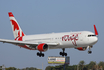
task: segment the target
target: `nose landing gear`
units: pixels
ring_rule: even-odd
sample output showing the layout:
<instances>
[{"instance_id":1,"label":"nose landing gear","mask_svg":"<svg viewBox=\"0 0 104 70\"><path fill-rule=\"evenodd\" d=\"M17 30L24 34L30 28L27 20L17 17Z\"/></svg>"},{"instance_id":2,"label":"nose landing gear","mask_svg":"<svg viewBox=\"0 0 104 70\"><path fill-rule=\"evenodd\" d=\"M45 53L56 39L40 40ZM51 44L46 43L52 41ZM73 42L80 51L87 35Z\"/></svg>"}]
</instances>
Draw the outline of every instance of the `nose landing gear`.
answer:
<instances>
[{"instance_id":1,"label":"nose landing gear","mask_svg":"<svg viewBox=\"0 0 104 70\"><path fill-rule=\"evenodd\" d=\"M63 52L65 51L65 48L61 49L64 51L59 53L59 54L63 56L67 56L67 53Z\"/></svg>"},{"instance_id":2,"label":"nose landing gear","mask_svg":"<svg viewBox=\"0 0 104 70\"><path fill-rule=\"evenodd\" d=\"M92 46L87 47L89 48L88 54L91 54L93 52L91 50Z\"/></svg>"},{"instance_id":3,"label":"nose landing gear","mask_svg":"<svg viewBox=\"0 0 104 70\"><path fill-rule=\"evenodd\" d=\"M88 51L88 54L91 54L92 52L93 51Z\"/></svg>"}]
</instances>

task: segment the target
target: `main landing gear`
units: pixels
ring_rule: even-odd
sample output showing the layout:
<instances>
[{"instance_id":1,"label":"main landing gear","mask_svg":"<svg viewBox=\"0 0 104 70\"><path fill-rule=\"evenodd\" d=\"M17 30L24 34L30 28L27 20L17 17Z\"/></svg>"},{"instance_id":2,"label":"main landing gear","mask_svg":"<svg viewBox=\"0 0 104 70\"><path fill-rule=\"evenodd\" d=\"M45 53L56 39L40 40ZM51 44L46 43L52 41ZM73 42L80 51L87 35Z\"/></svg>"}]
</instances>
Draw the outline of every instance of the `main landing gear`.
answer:
<instances>
[{"instance_id":1,"label":"main landing gear","mask_svg":"<svg viewBox=\"0 0 104 70\"><path fill-rule=\"evenodd\" d=\"M92 46L89 46L89 49L88 54L91 54L93 52L91 50Z\"/></svg>"},{"instance_id":2,"label":"main landing gear","mask_svg":"<svg viewBox=\"0 0 104 70\"><path fill-rule=\"evenodd\" d=\"M92 52L93 51L88 51L88 54L91 54Z\"/></svg>"},{"instance_id":3,"label":"main landing gear","mask_svg":"<svg viewBox=\"0 0 104 70\"><path fill-rule=\"evenodd\" d=\"M44 57L44 54L41 52L37 52L37 56L42 57L40 56Z\"/></svg>"},{"instance_id":4,"label":"main landing gear","mask_svg":"<svg viewBox=\"0 0 104 70\"><path fill-rule=\"evenodd\" d=\"M63 52L65 51L65 48L61 49L64 51L59 53L59 54L63 56L67 56L67 53Z\"/></svg>"}]
</instances>

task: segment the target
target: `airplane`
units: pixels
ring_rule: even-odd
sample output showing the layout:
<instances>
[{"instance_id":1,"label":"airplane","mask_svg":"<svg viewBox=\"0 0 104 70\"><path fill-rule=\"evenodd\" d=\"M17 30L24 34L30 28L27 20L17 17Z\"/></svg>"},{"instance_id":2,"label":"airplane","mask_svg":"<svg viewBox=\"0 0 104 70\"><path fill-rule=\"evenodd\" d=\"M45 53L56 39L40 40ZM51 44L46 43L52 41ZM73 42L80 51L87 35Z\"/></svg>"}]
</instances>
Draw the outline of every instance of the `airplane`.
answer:
<instances>
[{"instance_id":1,"label":"airplane","mask_svg":"<svg viewBox=\"0 0 104 70\"><path fill-rule=\"evenodd\" d=\"M13 12L8 12L8 13L10 20L13 32L14 38L14 40L0 39L0 42L13 44L21 47L26 49L33 50L37 50L40 52L37 52L37 56L42 57L44 57L44 53L42 53L50 49L62 49L62 52L58 53L62 56L67 56L67 53L65 53L65 48L73 48L77 49L81 51L83 51L87 49L89 49L88 52L90 54L92 53L91 49L96 42L97 44L98 38L98 32L96 27L94 24L94 29L95 33L89 31L85 31L69 32L53 33L43 34L27 35L26 36L20 27L17 21L12 13Z\"/></svg>"}]
</instances>

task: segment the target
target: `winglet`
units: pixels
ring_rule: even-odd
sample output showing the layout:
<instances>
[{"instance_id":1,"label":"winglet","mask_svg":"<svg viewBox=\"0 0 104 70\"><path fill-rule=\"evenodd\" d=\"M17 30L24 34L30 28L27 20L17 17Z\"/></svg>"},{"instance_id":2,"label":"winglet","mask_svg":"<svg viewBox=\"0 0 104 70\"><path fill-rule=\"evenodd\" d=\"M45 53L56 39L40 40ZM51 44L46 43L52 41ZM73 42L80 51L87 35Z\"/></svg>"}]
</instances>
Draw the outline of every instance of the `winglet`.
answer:
<instances>
[{"instance_id":1,"label":"winglet","mask_svg":"<svg viewBox=\"0 0 104 70\"><path fill-rule=\"evenodd\" d=\"M96 26L94 25L95 36L96 35L98 35L98 32Z\"/></svg>"}]
</instances>

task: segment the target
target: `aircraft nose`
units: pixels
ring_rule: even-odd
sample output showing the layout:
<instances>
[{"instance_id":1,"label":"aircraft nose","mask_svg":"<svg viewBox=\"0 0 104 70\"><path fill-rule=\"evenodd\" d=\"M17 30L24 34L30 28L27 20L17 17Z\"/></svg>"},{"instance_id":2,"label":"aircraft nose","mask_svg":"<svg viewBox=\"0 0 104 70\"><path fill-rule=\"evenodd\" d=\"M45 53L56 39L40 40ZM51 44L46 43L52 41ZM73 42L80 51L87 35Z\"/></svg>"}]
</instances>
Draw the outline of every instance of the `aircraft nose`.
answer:
<instances>
[{"instance_id":1,"label":"aircraft nose","mask_svg":"<svg viewBox=\"0 0 104 70\"><path fill-rule=\"evenodd\" d=\"M96 35L95 37L90 37L88 43L89 41L90 45L95 45L93 44L97 43L98 39Z\"/></svg>"},{"instance_id":2,"label":"aircraft nose","mask_svg":"<svg viewBox=\"0 0 104 70\"><path fill-rule=\"evenodd\" d=\"M93 43L95 44L98 40L98 38L96 37L93 38Z\"/></svg>"}]
</instances>

